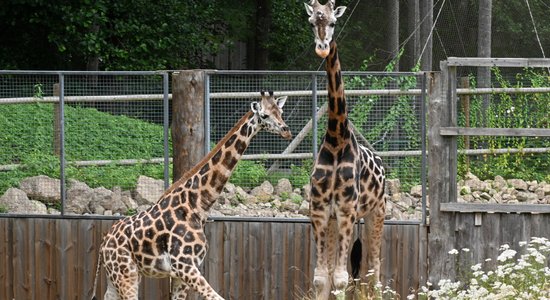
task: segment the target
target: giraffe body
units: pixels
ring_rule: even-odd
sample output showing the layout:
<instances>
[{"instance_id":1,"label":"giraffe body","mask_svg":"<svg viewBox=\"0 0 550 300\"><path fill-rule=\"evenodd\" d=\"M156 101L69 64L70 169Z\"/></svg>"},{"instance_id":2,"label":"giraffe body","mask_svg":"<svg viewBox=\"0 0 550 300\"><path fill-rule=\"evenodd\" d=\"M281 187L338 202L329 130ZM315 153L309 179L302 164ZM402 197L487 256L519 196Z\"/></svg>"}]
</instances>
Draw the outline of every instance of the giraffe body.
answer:
<instances>
[{"instance_id":1,"label":"giraffe body","mask_svg":"<svg viewBox=\"0 0 550 300\"><path fill-rule=\"evenodd\" d=\"M345 7L334 8L334 0L330 0L325 6L314 0L309 4L305 4L315 35L317 56L325 58L327 76L328 102L328 124L324 139L315 162L311 178L310 213L317 253L317 258L314 276L314 285L318 299L328 299L331 289L344 290L348 283L349 277L347 270L348 255L355 222L364 217L368 237L367 246L367 268L373 271L374 280L379 281L380 263L380 250L385 212L385 177L381 159L370 150L358 143L347 116L347 109L339 57L336 43L332 38L336 18L343 14Z\"/></svg>"},{"instance_id":2,"label":"giraffe body","mask_svg":"<svg viewBox=\"0 0 550 300\"><path fill-rule=\"evenodd\" d=\"M170 187L160 198L158 202L145 211L118 221L113 225L104 238L99 253L96 281L101 263L105 267L108 279L107 290L103 299L137 300L139 283L141 276L160 278L172 277L171 299L185 299L190 288L206 299L223 299L208 283L198 269L206 254L208 246L204 230L208 211L214 203L254 135L262 129L276 133L287 139L291 139L291 133L281 116L286 97L275 99L271 91L267 96L262 91L262 100L251 104L252 111L245 114L229 132L208 155Z\"/></svg>"}]
</instances>

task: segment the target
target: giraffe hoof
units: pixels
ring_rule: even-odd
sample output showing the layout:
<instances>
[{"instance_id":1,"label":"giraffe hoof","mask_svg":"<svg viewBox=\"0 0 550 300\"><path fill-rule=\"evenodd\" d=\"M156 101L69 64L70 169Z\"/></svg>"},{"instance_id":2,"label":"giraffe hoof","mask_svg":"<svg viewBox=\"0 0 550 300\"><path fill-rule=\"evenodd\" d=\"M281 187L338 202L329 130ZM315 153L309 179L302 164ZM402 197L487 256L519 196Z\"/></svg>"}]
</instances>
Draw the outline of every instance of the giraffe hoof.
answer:
<instances>
[{"instance_id":1,"label":"giraffe hoof","mask_svg":"<svg viewBox=\"0 0 550 300\"><path fill-rule=\"evenodd\" d=\"M341 271L343 272L336 272L333 277L333 283L336 289L341 290L345 289L346 288L348 283L349 275L346 271Z\"/></svg>"}]
</instances>

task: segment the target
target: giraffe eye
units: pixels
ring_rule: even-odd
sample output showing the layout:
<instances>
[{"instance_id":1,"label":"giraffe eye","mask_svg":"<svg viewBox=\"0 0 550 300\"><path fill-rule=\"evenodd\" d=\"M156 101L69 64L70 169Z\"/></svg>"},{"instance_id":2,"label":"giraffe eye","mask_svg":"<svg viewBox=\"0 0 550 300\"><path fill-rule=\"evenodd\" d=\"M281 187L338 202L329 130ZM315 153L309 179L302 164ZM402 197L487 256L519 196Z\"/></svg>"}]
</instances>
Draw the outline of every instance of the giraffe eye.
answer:
<instances>
[{"instance_id":1,"label":"giraffe eye","mask_svg":"<svg viewBox=\"0 0 550 300\"><path fill-rule=\"evenodd\" d=\"M263 119L267 119L268 117L268 115L264 114L260 114L260 117Z\"/></svg>"},{"instance_id":2,"label":"giraffe eye","mask_svg":"<svg viewBox=\"0 0 550 300\"><path fill-rule=\"evenodd\" d=\"M330 23L329 26L333 28L335 27L335 23Z\"/></svg>"}]
</instances>

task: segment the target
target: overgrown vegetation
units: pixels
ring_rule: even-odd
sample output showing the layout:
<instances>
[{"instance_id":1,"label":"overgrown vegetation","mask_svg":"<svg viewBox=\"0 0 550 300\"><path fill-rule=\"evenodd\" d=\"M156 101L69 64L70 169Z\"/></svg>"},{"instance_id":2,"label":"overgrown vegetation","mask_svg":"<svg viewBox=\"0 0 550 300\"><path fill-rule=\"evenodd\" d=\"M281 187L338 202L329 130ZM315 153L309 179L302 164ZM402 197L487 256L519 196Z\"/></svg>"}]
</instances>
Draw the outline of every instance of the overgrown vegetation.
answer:
<instances>
[{"instance_id":1,"label":"overgrown vegetation","mask_svg":"<svg viewBox=\"0 0 550 300\"><path fill-rule=\"evenodd\" d=\"M483 107L483 100L481 96L471 97L469 113L460 108L459 121L459 126L466 126L466 113L468 113L470 121L469 127L510 128L550 128L550 94L545 93L537 94L497 94L491 95L488 107ZM504 154L498 155L488 154L476 157L470 157L468 166L467 162L468 158L464 155L459 155L459 172L461 176L470 171L482 179L493 179L497 174L506 178L515 178L527 180L550 181L550 150L545 153L530 153ZM550 148L550 139L546 137L537 138L529 137L493 137L469 137L470 149L479 149L484 148L493 150L502 149ZM531 69L527 69L522 73L517 74L512 80L506 78L497 67L492 69L495 86L509 88L513 87L520 88L525 86L534 87L550 87L550 79L546 71L538 71ZM461 138L459 142L459 148L465 149L465 139ZM476 83L474 77L470 77L470 85L475 87Z\"/></svg>"}]
</instances>

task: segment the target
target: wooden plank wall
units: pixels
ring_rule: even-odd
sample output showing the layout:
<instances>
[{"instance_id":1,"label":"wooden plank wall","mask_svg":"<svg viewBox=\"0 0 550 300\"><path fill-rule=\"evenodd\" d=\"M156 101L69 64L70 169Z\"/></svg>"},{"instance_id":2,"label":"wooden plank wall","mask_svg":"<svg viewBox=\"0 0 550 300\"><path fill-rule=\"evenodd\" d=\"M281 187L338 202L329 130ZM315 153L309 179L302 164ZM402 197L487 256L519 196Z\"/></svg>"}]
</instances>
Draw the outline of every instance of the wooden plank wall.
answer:
<instances>
[{"instance_id":1,"label":"wooden plank wall","mask_svg":"<svg viewBox=\"0 0 550 300\"><path fill-rule=\"evenodd\" d=\"M311 299L311 282L314 265L315 249L308 222L216 221L207 223L206 230L210 247L202 269L210 284L227 299ZM102 236L115 220L82 219L13 218L0 218L0 299L91 299L98 249ZM423 259L419 258L422 248L419 244L419 236L426 228L416 225L386 225L382 248L382 281L406 297L410 288L418 288L420 270ZM169 280L143 279L139 298L144 299L169 299ZM106 281L103 269L98 284L100 300L105 290ZM195 294L189 299L200 299Z\"/></svg>"},{"instance_id":2,"label":"wooden plank wall","mask_svg":"<svg viewBox=\"0 0 550 300\"><path fill-rule=\"evenodd\" d=\"M449 225L449 229L439 235L440 244L444 245L440 250L442 259L430 265L429 278L435 283L440 279L460 280L460 274L472 273L468 267L481 262L490 269L494 268L497 261L496 259L500 253L499 249L501 245L508 244L510 248L519 252L522 248L517 244L521 241L529 241L533 237L544 237L550 239L550 214L482 213L440 212L440 218L444 219ZM447 253L453 249L459 250L459 255L453 256ZM475 220L478 213L478 221L481 217L481 223L477 226ZM469 252L460 251L464 248L469 248ZM488 258L492 259L488 263L484 260Z\"/></svg>"}]
</instances>

